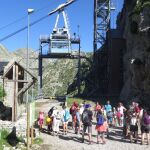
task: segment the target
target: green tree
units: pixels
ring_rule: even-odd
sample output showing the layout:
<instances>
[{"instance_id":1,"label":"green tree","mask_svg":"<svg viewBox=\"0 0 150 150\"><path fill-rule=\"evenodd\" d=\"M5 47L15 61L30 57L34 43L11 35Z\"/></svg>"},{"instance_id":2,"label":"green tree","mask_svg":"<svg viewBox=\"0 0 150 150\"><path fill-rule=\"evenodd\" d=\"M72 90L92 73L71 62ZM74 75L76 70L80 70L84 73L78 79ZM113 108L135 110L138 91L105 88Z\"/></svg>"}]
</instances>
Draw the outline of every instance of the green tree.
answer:
<instances>
[{"instance_id":1,"label":"green tree","mask_svg":"<svg viewBox=\"0 0 150 150\"><path fill-rule=\"evenodd\" d=\"M3 89L1 85L0 86L0 99L6 96L6 93Z\"/></svg>"}]
</instances>

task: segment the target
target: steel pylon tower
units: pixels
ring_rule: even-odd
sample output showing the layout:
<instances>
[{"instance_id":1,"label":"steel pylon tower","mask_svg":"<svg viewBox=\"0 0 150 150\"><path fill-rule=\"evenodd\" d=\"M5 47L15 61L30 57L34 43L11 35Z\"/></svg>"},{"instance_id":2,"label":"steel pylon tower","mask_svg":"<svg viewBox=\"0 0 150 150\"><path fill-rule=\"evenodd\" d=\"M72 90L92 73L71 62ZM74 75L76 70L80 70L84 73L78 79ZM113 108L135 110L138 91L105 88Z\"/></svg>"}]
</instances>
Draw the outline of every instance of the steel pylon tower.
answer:
<instances>
[{"instance_id":1,"label":"steel pylon tower","mask_svg":"<svg viewBox=\"0 0 150 150\"><path fill-rule=\"evenodd\" d=\"M94 52L95 52L105 43L106 39L106 34L107 32L110 28L110 16L111 10L115 10L115 9L112 5L111 0L94 0L94 43L93 41Z\"/></svg>"}]
</instances>

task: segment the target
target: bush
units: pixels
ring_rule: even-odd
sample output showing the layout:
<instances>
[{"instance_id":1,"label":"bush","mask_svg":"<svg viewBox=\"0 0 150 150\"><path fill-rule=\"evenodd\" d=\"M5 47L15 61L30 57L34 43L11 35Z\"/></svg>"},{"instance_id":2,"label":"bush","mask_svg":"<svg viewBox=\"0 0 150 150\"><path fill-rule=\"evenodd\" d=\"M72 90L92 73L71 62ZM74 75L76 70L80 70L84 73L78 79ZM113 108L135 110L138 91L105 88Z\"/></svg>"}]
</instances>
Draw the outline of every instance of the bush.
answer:
<instances>
[{"instance_id":1,"label":"bush","mask_svg":"<svg viewBox=\"0 0 150 150\"><path fill-rule=\"evenodd\" d=\"M1 85L0 88L0 98L2 98L6 96L6 93L3 89Z\"/></svg>"}]
</instances>

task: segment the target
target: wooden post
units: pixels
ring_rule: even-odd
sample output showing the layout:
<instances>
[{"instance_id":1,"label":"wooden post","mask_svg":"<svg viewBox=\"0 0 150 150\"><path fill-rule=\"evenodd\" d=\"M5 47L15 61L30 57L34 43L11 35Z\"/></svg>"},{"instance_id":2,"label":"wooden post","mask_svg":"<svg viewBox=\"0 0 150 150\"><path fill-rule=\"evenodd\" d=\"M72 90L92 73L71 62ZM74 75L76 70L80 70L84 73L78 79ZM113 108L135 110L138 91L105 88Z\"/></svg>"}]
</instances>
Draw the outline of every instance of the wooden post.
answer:
<instances>
[{"instance_id":1,"label":"wooden post","mask_svg":"<svg viewBox=\"0 0 150 150\"><path fill-rule=\"evenodd\" d=\"M14 87L13 92L14 90L13 98L12 111L12 120L14 123L15 119L15 85L16 85L14 81ZM15 64L13 67L13 80L15 80L15 73L16 69L15 68Z\"/></svg>"},{"instance_id":2,"label":"wooden post","mask_svg":"<svg viewBox=\"0 0 150 150\"><path fill-rule=\"evenodd\" d=\"M31 130L31 148L33 144L34 135L33 137L33 125L32 123Z\"/></svg>"},{"instance_id":3,"label":"wooden post","mask_svg":"<svg viewBox=\"0 0 150 150\"><path fill-rule=\"evenodd\" d=\"M27 150L29 150L29 146L30 146L29 142L30 134L30 106L28 102L27 105Z\"/></svg>"},{"instance_id":4,"label":"wooden post","mask_svg":"<svg viewBox=\"0 0 150 150\"><path fill-rule=\"evenodd\" d=\"M15 81L16 79L15 84L15 121L17 121L18 115L18 95L17 97L18 89L18 66L16 63L15 65L16 70L15 75Z\"/></svg>"}]
</instances>

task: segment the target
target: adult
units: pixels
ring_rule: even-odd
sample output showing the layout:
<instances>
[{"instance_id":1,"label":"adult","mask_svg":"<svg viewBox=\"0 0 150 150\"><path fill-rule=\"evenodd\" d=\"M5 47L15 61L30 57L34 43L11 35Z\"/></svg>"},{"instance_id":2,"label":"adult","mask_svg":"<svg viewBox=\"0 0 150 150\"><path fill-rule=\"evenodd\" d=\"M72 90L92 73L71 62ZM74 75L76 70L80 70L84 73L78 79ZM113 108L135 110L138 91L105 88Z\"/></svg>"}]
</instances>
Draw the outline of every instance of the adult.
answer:
<instances>
[{"instance_id":1,"label":"adult","mask_svg":"<svg viewBox=\"0 0 150 150\"><path fill-rule=\"evenodd\" d=\"M91 144L92 130L92 124L93 114L91 110L90 111L91 105L89 104L85 104L85 110L83 111L82 118L83 128L82 137L82 141L84 144L84 136L87 129L88 129L88 132L89 144Z\"/></svg>"},{"instance_id":2,"label":"adult","mask_svg":"<svg viewBox=\"0 0 150 150\"><path fill-rule=\"evenodd\" d=\"M81 119L80 113L80 109L81 108L77 107L76 116L75 129L75 133L78 134L80 133Z\"/></svg>"},{"instance_id":3,"label":"adult","mask_svg":"<svg viewBox=\"0 0 150 150\"><path fill-rule=\"evenodd\" d=\"M78 106L77 102L73 102L73 103L70 109L70 113L72 117L72 128L75 129L76 115L76 111Z\"/></svg>"},{"instance_id":4,"label":"adult","mask_svg":"<svg viewBox=\"0 0 150 150\"><path fill-rule=\"evenodd\" d=\"M57 136L59 133L59 127L61 118L61 114L59 110L57 109L56 109L54 110L52 115L53 119L52 125L53 135L55 135L55 132Z\"/></svg>"}]
</instances>

